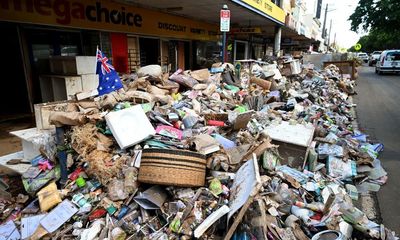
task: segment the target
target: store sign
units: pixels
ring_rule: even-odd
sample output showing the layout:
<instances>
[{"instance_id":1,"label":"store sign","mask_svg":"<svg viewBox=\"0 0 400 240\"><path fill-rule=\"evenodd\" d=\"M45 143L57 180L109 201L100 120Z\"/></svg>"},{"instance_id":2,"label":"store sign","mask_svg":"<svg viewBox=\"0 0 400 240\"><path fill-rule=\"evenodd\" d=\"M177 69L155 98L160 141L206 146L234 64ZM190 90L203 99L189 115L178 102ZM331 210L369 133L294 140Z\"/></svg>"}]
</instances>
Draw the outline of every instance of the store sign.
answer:
<instances>
[{"instance_id":1,"label":"store sign","mask_svg":"<svg viewBox=\"0 0 400 240\"><path fill-rule=\"evenodd\" d=\"M230 30L230 10L222 10L224 9L220 10L220 31L223 32L229 32Z\"/></svg>"},{"instance_id":2,"label":"store sign","mask_svg":"<svg viewBox=\"0 0 400 240\"><path fill-rule=\"evenodd\" d=\"M286 17L284 10L279 7L273 3L269 0L232 0L232 1L249 9L255 12L268 18L271 18L279 23L284 24L285 22L285 15Z\"/></svg>"},{"instance_id":3,"label":"store sign","mask_svg":"<svg viewBox=\"0 0 400 240\"><path fill-rule=\"evenodd\" d=\"M95 0L0 0L0 20L7 21L38 24L69 27L87 29L93 29L106 31L121 32L179 38L184 38L202 40L215 40L217 37L217 26L159 12L121 4L115 2Z\"/></svg>"},{"instance_id":4,"label":"store sign","mask_svg":"<svg viewBox=\"0 0 400 240\"><path fill-rule=\"evenodd\" d=\"M232 28L231 32L235 34L261 34L262 32L261 28L259 27L244 27L240 28Z\"/></svg>"}]
</instances>

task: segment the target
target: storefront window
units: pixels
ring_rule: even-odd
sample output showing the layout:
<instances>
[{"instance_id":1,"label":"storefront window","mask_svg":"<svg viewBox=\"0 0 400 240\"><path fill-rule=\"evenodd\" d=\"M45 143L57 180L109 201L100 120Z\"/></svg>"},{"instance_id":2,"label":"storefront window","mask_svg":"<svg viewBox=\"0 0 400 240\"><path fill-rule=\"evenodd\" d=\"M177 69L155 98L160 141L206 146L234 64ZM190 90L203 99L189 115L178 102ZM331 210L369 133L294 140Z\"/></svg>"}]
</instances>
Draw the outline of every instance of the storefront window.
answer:
<instances>
[{"instance_id":1,"label":"storefront window","mask_svg":"<svg viewBox=\"0 0 400 240\"><path fill-rule=\"evenodd\" d=\"M109 33L96 31L83 31L82 34L83 50L84 48L83 55L88 56L95 56L97 47L112 61L112 56L110 36ZM71 51L73 50L68 50ZM72 55L67 55L70 56Z\"/></svg>"},{"instance_id":2,"label":"storefront window","mask_svg":"<svg viewBox=\"0 0 400 240\"><path fill-rule=\"evenodd\" d=\"M74 45L60 45L61 56L76 56L80 53L79 52L78 46Z\"/></svg>"},{"instance_id":3,"label":"storefront window","mask_svg":"<svg viewBox=\"0 0 400 240\"><path fill-rule=\"evenodd\" d=\"M252 52L252 58L257 60L258 59L264 58L263 57L263 46L264 45L260 44L253 43L252 46L253 47Z\"/></svg>"},{"instance_id":4,"label":"storefront window","mask_svg":"<svg viewBox=\"0 0 400 240\"><path fill-rule=\"evenodd\" d=\"M100 44L99 49L100 47L102 51L106 56L110 56L109 59L113 59L111 58L112 54L111 47L110 35L109 33L101 32L100 33Z\"/></svg>"},{"instance_id":5,"label":"storefront window","mask_svg":"<svg viewBox=\"0 0 400 240\"><path fill-rule=\"evenodd\" d=\"M84 48L83 54L86 56L94 56L96 53L96 49L98 45L99 49L101 45L100 42L100 33L97 31L84 31L82 32L83 50Z\"/></svg>"},{"instance_id":6,"label":"storefront window","mask_svg":"<svg viewBox=\"0 0 400 240\"><path fill-rule=\"evenodd\" d=\"M210 68L213 63L222 61L221 60L220 53L220 47L217 42L203 42L198 41L194 42L196 58L195 68Z\"/></svg>"}]
</instances>

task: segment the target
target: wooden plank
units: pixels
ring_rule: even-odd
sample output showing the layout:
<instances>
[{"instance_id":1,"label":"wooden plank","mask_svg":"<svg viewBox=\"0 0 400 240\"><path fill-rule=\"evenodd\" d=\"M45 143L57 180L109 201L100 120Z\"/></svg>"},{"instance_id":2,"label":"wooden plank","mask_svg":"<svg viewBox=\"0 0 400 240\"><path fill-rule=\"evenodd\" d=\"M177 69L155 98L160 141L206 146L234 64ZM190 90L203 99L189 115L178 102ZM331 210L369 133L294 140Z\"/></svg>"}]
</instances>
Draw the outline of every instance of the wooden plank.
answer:
<instances>
[{"instance_id":1,"label":"wooden plank","mask_svg":"<svg viewBox=\"0 0 400 240\"><path fill-rule=\"evenodd\" d=\"M230 240L235 231L237 227L241 221L244 215L249 207L253 201L254 198L252 197L250 197L245 203L239 212L235 219L235 220L227 233L224 238L224 240Z\"/></svg>"},{"instance_id":2,"label":"wooden plank","mask_svg":"<svg viewBox=\"0 0 400 240\"><path fill-rule=\"evenodd\" d=\"M93 89L95 90L87 91L79 93L76 94L76 98L78 101L89 98L97 96L99 94L97 89Z\"/></svg>"},{"instance_id":3,"label":"wooden plank","mask_svg":"<svg viewBox=\"0 0 400 240\"><path fill-rule=\"evenodd\" d=\"M17 152L6 155L0 157L0 165L4 168L0 168L0 174L3 175L8 175L21 174L25 172L31 165L27 164L23 164L9 165L6 163L10 160L15 159L22 159L24 158L24 154L23 151L18 151L20 152Z\"/></svg>"}]
</instances>

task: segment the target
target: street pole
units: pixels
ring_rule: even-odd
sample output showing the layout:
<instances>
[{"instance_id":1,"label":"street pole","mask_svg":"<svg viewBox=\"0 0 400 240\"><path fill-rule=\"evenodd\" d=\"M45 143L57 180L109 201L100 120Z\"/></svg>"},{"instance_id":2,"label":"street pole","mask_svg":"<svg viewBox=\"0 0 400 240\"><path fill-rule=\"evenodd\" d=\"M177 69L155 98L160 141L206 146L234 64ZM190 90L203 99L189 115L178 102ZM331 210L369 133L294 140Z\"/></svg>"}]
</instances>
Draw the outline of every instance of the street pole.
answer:
<instances>
[{"instance_id":1,"label":"street pole","mask_svg":"<svg viewBox=\"0 0 400 240\"><path fill-rule=\"evenodd\" d=\"M334 40L333 44L335 49L335 52L337 52L337 48L336 39L336 31L334 35Z\"/></svg>"},{"instance_id":2,"label":"street pole","mask_svg":"<svg viewBox=\"0 0 400 240\"><path fill-rule=\"evenodd\" d=\"M327 14L328 10L328 4L326 4L324 19L322 31L322 37L326 43L325 39L326 41L325 37L326 37L325 31L326 25Z\"/></svg>"},{"instance_id":3,"label":"street pole","mask_svg":"<svg viewBox=\"0 0 400 240\"><path fill-rule=\"evenodd\" d=\"M223 35L222 48L222 61L225 62L227 61L226 44L226 32L229 32L230 30L230 11L228 10L228 6L225 4L224 4L220 12L220 31L221 31Z\"/></svg>"},{"instance_id":4,"label":"street pole","mask_svg":"<svg viewBox=\"0 0 400 240\"><path fill-rule=\"evenodd\" d=\"M226 32L223 32L223 45L222 43L223 49L223 63L227 62L226 61Z\"/></svg>"},{"instance_id":5,"label":"street pole","mask_svg":"<svg viewBox=\"0 0 400 240\"><path fill-rule=\"evenodd\" d=\"M330 44L331 32L332 22L332 18L330 21L330 25L328 39L328 50L329 52Z\"/></svg>"}]
</instances>

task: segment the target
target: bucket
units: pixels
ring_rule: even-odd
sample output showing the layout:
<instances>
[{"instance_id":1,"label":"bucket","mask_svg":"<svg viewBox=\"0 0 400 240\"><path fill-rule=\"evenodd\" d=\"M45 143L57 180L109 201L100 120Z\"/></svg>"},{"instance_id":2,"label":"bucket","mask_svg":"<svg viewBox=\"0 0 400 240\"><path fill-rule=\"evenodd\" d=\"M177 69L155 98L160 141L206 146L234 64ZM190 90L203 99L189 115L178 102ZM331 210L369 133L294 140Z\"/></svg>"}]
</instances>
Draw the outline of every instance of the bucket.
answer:
<instances>
[{"instance_id":1,"label":"bucket","mask_svg":"<svg viewBox=\"0 0 400 240\"><path fill-rule=\"evenodd\" d=\"M313 236L311 240L345 240L345 238L343 234L341 232L333 230L326 230L321 232L320 232Z\"/></svg>"}]
</instances>

